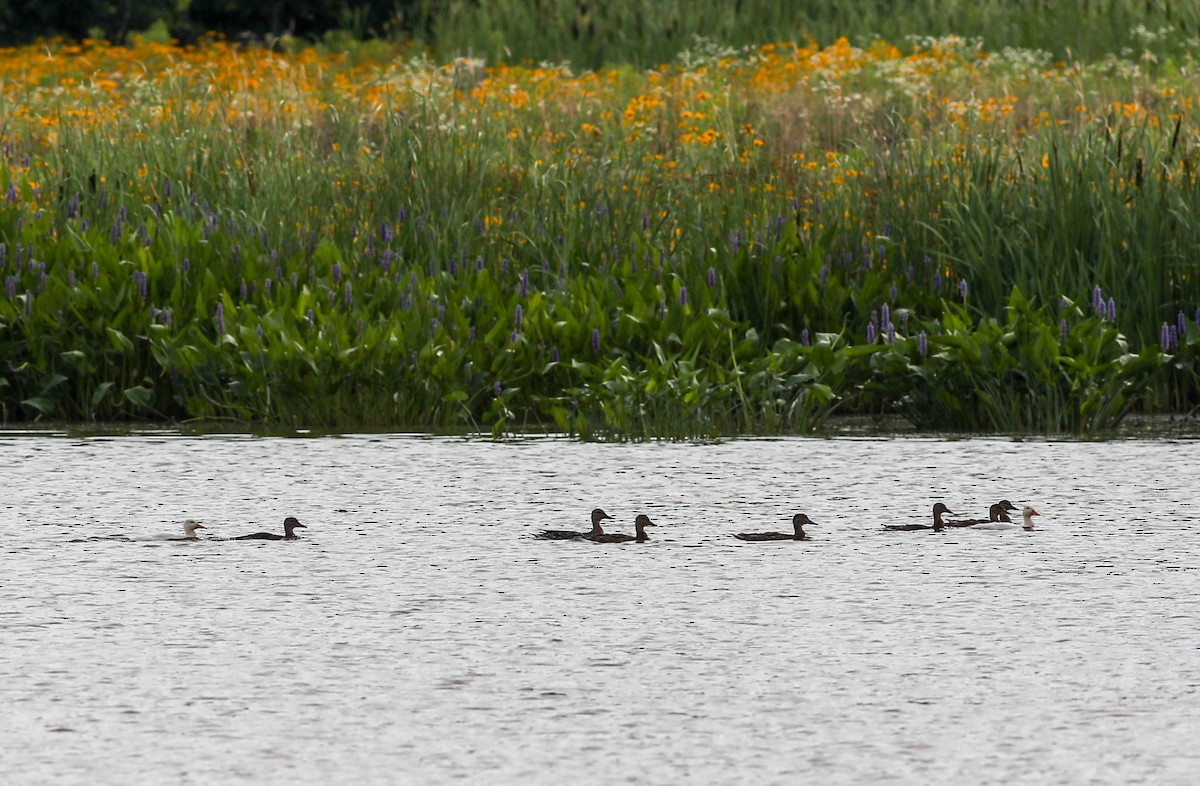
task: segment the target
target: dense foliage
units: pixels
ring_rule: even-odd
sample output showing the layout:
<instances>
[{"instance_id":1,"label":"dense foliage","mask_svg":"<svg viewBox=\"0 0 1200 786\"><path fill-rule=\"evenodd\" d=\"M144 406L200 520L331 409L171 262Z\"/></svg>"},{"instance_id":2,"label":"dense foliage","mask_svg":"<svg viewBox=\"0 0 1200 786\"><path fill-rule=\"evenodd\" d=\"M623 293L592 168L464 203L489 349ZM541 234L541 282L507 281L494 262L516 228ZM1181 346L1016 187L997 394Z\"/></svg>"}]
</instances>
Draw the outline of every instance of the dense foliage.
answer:
<instances>
[{"instance_id":1,"label":"dense foliage","mask_svg":"<svg viewBox=\"0 0 1200 786\"><path fill-rule=\"evenodd\" d=\"M221 0L0 0L0 44L15 45L58 34L77 40L96 36L121 44L144 32L192 43L211 30L232 39L252 38L283 47L349 39L380 38L429 46L441 60L461 55L485 57L492 62L570 62L577 67L598 68L613 64L655 66L694 46L698 36L725 46L747 46L773 40L813 40L824 45L844 36L862 46L880 36L895 42L911 37L980 36L993 51L1008 47L1033 48L1085 60L1134 52L1151 37L1159 54L1179 55L1194 46L1200 23L1200 4L1167 0L807 0L417 0L268 0L252 3Z\"/></svg>"},{"instance_id":2,"label":"dense foliage","mask_svg":"<svg viewBox=\"0 0 1200 786\"><path fill-rule=\"evenodd\" d=\"M653 71L491 66L464 57L444 66L378 44L290 54L213 42L184 49L146 43L124 49L94 43L8 50L0 59L0 279L0 418L220 418L293 425L508 429L546 425L597 438L793 432L817 428L834 412L899 413L921 428L1087 432L1114 426L1132 409L1186 411L1200 403L1196 362L1200 352L1200 133L1196 60L1162 70L1145 57L1061 62L1033 50L984 51L976 42L928 39L907 47L783 44L733 50L704 45Z\"/></svg>"}]
</instances>

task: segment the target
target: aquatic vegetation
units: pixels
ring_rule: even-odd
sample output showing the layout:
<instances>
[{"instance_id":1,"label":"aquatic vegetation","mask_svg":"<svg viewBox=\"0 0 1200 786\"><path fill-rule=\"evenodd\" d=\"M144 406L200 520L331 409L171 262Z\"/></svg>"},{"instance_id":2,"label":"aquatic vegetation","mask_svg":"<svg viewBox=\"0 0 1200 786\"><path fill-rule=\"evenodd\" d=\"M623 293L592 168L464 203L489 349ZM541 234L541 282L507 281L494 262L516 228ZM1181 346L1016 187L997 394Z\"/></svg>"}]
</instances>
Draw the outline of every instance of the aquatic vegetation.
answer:
<instances>
[{"instance_id":1,"label":"aquatic vegetation","mask_svg":"<svg viewBox=\"0 0 1200 786\"><path fill-rule=\"evenodd\" d=\"M900 412L920 427L1081 432L1111 427L1132 409L1197 407L1200 285L1198 68L1158 69L1140 61L1052 62L1035 52L986 52L975 42L949 37L911 45L775 44L736 51L697 51L651 71L493 65L465 58L443 65L376 47L359 51L279 53L210 41L199 47L66 45L0 50L0 248L0 419L231 418L275 424L507 430L550 427L592 438L678 438L817 430L833 412Z\"/></svg>"}]
</instances>

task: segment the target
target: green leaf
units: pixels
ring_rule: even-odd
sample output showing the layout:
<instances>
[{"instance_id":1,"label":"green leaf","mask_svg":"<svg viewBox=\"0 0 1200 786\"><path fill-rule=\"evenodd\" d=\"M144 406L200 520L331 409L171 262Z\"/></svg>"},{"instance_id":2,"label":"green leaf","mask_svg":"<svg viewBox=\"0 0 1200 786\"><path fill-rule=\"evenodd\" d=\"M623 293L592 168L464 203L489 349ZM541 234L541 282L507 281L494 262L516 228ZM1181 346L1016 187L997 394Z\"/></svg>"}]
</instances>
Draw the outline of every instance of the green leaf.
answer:
<instances>
[{"instance_id":1,"label":"green leaf","mask_svg":"<svg viewBox=\"0 0 1200 786\"><path fill-rule=\"evenodd\" d=\"M55 403L52 399L42 396L37 396L21 401L20 403L30 407L45 415L51 414L55 408Z\"/></svg>"},{"instance_id":2,"label":"green leaf","mask_svg":"<svg viewBox=\"0 0 1200 786\"><path fill-rule=\"evenodd\" d=\"M153 397L153 390L140 385L124 389L124 398L137 406L145 408L150 408Z\"/></svg>"}]
</instances>

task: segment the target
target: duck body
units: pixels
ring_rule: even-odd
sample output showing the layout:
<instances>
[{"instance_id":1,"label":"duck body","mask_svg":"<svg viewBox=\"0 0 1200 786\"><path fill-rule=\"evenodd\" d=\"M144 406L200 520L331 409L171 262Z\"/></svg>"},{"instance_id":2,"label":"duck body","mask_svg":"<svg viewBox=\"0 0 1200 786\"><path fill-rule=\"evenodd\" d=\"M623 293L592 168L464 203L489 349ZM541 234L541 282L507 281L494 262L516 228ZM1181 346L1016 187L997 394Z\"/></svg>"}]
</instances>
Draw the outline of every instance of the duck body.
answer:
<instances>
[{"instance_id":1,"label":"duck body","mask_svg":"<svg viewBox=\"0 0 1200 786\"><path fill-rule=\"evenodd\" d=\"M798 513L793 516L794 533L790 534L778 532L740 533L735 534L734 537L740 540L754 542L793 540L811 540L803 530L804 525L816 526L816 523L811 521L806 514Z\"/></svg>"},{"instance_id":2,"label":"duck body","mask_svg":"<svg viewBox=\"0 0 1200 786\"><path fill-rule=\"evenodd\" d=\"M284 522L284 534L265 532L261 532L230 538L230 540L269 540L273 541L286 540L295 540L300 538L293 531L297 528L307 528L294 517L287 517Z\"/></svg>"},{"instance_id":3,"label":"duck body","mask_svg":"<svg viewBox=\"0 0 1200 786\"><path fill-rule=\"evenodd\" d=\"M989 507L989 519L974 519L955 521L944 521L946 527L963 527L983 525L992 523L1003 522L1011 522L1008 511L1017 509L1008 500L1004 500Z\"/></svg>"},{"instance_id":4,"label":"duck body","mask_svg":"<svg viewBox=\"0 0 1200 786\"><path fill-rule=\"evenodd\" d=\"M942 518L943 514L949 513L954 514L943 503L939 502L933 506L933 523L930 525L912 524L900 525L884 525L884 529L891 531L907 531L930 530L937 532L943 532L946 525Z\"/></svg>"},{"instance_id":5,"label":"duck body","mask_svg":"<svg viewBox=\"0 0 1200 786\"><path fill-rule=\"evenodd\" d=\"M603 533L596 535L590 533L583 535L583 539L598 543L648 542L649 538L645 530L646 526L657 526L644 514L640 514L636 517L635 524L636 537L624 534L609 534Z\"/></svg>"},{"instance_id":6,"label":"duck body","mask_svg":"<svg viewBox=\"0 0 1200 786\"><path fill-rule=\"evenodd\" d=\"M553 540L560 540L581 539L589 537L599 537L605 534L600 522L606 519L613 518L600 508L596 508L591 512L592 529L588 532L583 532L571 530L544 530L533 537L540 539Z\"/></svg>"}]
</instances>

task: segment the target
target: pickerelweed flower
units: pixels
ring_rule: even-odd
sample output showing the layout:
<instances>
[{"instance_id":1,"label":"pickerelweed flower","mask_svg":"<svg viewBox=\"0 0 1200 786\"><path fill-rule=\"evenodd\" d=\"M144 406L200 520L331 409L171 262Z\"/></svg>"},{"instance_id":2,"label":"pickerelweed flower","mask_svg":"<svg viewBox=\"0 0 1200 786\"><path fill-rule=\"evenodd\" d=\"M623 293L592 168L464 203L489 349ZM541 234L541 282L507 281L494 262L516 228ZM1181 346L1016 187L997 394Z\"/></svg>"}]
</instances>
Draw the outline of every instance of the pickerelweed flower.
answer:
<instances>
[{"instance_id":1,"label":"pickerelweed flower","mask_svg":"<svg viewBox=\"0 0 1200 786\"><path fill-rule=\"evenodd\" d=\"M886 303L881 306L880 320L881 324L885 326L891 322L890 317L890 309L887 303Z\"/></svg>"},{"instance_id":2,"label":"pickerelweed flower","mask_svg":"<svg viewBox=\"0 0 1200 786\"><path fill-rule=\"evenodd\" d=\"M551 362L556 364L559 363L559 352L557 347L553 347L551 354Z\"/></svg>"},{"instance_id":3,"label":"pickerelweed flower","mask_svg":"<svg viewBox=\"0 0 1200 786\"><path fill-rule=\"evenodd\" d=\"M874 322L869 322L866 329L866 340L868 344L874 344L877 337L877 331Z\"/></svg>"},{"instance_id":4,"label":"pickerelweed flower","mask_svg":"<svg viewBox=\"0 0 1200 786\"><path fill-rule=\"evenodd\" d=\"M493 393L495 398L499 398L502 394L503 390L500 380L495 380L493 387Z\"/></svg>"},{"instance_id":5,"label":"pickerelweed flower","mask_svg":"<svg viewBox=\"0 0 1200 786\"><path fill-rule=\"evenodd\" d=\"M965 300L968 295L968 284L966 279L961 279L959 287L961 297Z\"/></svg>"},{"instance_id":6,"label":"pickerelweed flower","mask_svg":"<svg viewBox=\"0 0 1200 786\"><path fill-rule=\"evenodd\" d=\"M601 348L601 336L599 328L593 328L591 335L591 347L594 352L599 352Z\"/></svg>"},{"instance_id":7,"label":"pickerelweed flower","mask_svg":"<svg viewBox=\"0 0 1200 786\"><path fill-rule=\"evenodd\" d=\"M714 267L710 266L707 272L707 283L710 288L715 288L717 281L717 275Z\"/></svg>"},{"instance_id":8,"label":"pickerelweed flower","mask_svg":"<svg viewBox=\"0 0 1200 786\"><path fill-rule=\"evenodd\" d=\"M1187 321L1184 313L1181 309L1177 314L1176 326L1177 330L1177 335L1185 338L1187 330Z\"/></svg>"},{"instance_id":9,"label":"pickerelweed flower","mask_svg":"<svg viewBox=\"0 0 1200 786\"><path fill-rule=\"evenodd\" d=\"M354 301L352 289L352 281L346 280L344 287L344 303L347 308L352 308Z\"/></svg>"},{"instance_id":10,"label":"pickerelweed flower","mask_svg":"<svg viewBox=\"0 0 1200 786\"><path fill-rule=\"evenodd\" d=\"M926 357L928 354L928 338L926 332L922 330L918 337L918 352L921 357Z\"/></svg>"},{"instance_id":11,"label":"pickerelweed flower","mask_svg":"<svg viewBox=\"0 0 1200 786\"><path fill-rule=\"evenodd\" d=\"M1093 291L1093 307L1096 312L1101 312L1104 310L1106 303L1103 297L1101 287L1097 285Z\"/></svg>"},{"instance_id":12,"label":"pickerelweed flower","mask_svg":"<svg viewBox=\"0 0 1200 786\"><path fill-rule=\"evenodd\" d=\"M315 320L315 316L313 308L308 308L306 314L306 319L307 323L310 328L313 326Z\"/></svg>"},{"instance_id":13,"label":"pickerelweed flower","mask_svg":"<svg viewBox=\"0 0 1200 786\"><path fill-rule=\"evenodd\" d=\"M515 308L514 321L516 331L518 331L522 328L523 322L523 310L522 305L518 303Z\"/></svg>"},{"instance_id":14,"label":"pickerelweed flower","mask_svg":"<svg viewBox=\"0 0 1200 786\"><path fill-rule=\"evenodd\" d=\"M342 269L340 263L334 262L332 266L331 274L333 279L334 283L340 283L342 276Z\"/></svg>"},{"instance_id":15,"label":"pickerelweed flower","mask_svg":"<svg viewBox=\"0 0 1200 786\"><path fill-rule=\"evenodd\" d=\"M1115 323L1116 321L1117 309L1115 299L1114 297L1110 297L1107 306L1107 317L1111 322Z\"/></svg>"},{"instance_id":16,"label":"pickerelweed flower","mask_svg":"<svg viewBox=\"0 0 1200 786\"><path fill-rule=\"evenodd\" d=\"M686 287L681 287L680 290L679 301L680 299L680 305L686 307L688 303L688 293Z\"/></svg>"},{"instance_id":17,"label":"pickerelweed flower","mask_svg":"<svg viewBox=\"0 0 1200 786\"><path fill-rule=\"evenodd\" d=\"M892 345L895 341L895 327L890 321L885 323L886 327L886 335L885 342Z\"/></svg>"},{"instance_id":18,"label":"pickerelweed flower","mask_svg":"<svg viewBox=\"0 0 1200 786\"><path fill-rule=\"evenodd\" d=\"M1171 348L1170 343L1170 327L1167 322L1164 321L1161 326L1160 333L1160 347L1165 351L1170 351Z\"/></svg>"},{"instance_id":19,"label":"pickerelweed flower","mask_svg":"<svg viewBox=\"0 0 1200 786\"><path fill-rule=\"evenodd\" d=\"M810 335L809 330L806 328L802 330L800 336L800 341L801 345L807 347L811 345Z\"/></svg>"},{"instance_id":20,"label":"pickerelweed flower","mask_svg":"<svg viewBox=\"0 0 1200 786\"><path fill-rule=\"evenodd\" d=\"M216 305L214 317L214 321L218 335L220 336L225 334L225 316L223 303L218 302Z\"/></svg>"},{"instance_id":21,"label":"pickerelweed flower","mask_svg":"<svg viewBox=\"0 0 1200 786\"><path fill-rule=\"evenodd\" d=\"M142 300L145 300L148 294L147 290L148 288L147 275L144 271L134 271L132 275L133 280L137 288L139 296Z\"/></svg>"}]
</instances>

